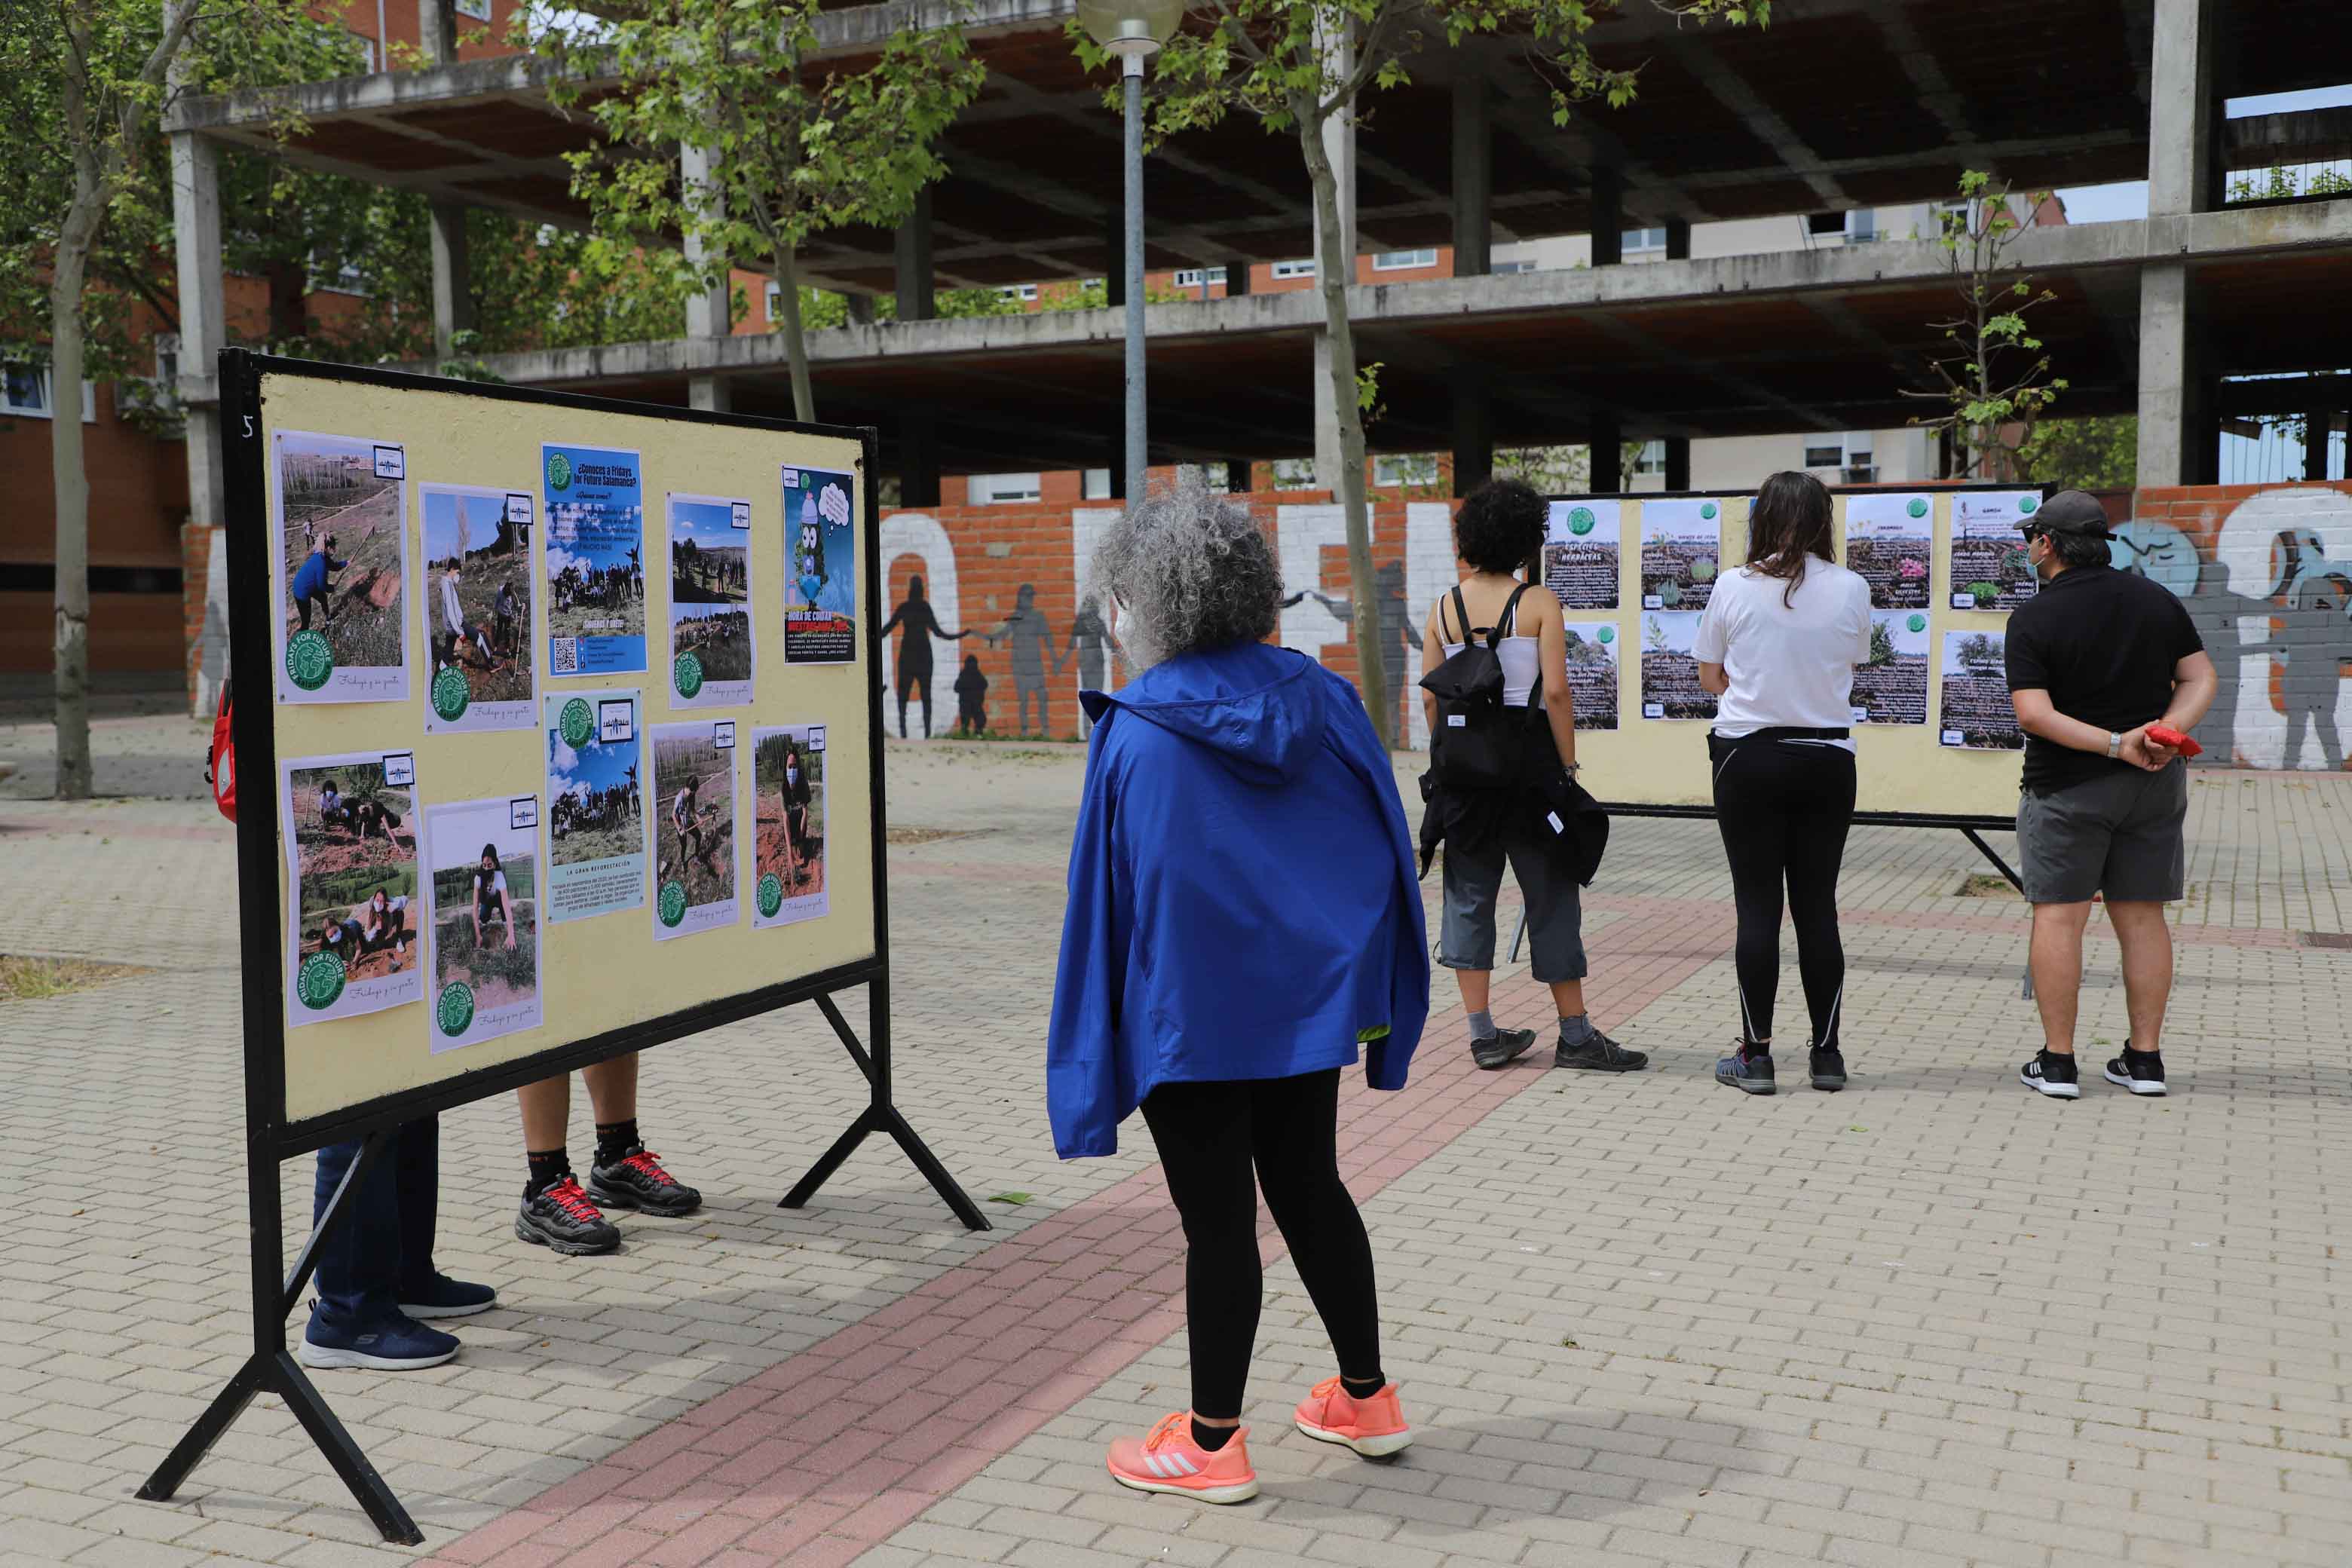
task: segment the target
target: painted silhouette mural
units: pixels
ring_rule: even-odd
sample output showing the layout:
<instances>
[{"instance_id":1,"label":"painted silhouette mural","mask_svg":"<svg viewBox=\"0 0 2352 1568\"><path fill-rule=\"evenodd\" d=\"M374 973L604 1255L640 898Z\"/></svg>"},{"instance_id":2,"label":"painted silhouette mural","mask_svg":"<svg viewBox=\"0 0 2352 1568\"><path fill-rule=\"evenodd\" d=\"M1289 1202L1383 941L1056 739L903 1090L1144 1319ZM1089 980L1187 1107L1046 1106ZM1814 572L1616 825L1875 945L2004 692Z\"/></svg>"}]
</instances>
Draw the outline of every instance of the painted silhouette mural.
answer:
<instances>
[{"instance_id":1,"label":"painted silhouette mural","mask_svg":"<svg viewBox=\"0 0 2352 1568\"><path fill-rule=\"evenodd\" d=\"M2282 667L2280 685L2286 725L2284 766L2301 766L2306 731L2317 740L2322 763L2328 770L2342 770L2345 757L2336 716L2344 663L2352 657L2352 563L2330 559L2316 531L2288 529L2278 533L2273 552L2278 576L2272 594L2284 608L2272 612L2280 625L2273 654Z\"/></svg>"},{"instance_id":2,"label":"painted silhouette mural","mask_svg":"<svg viewBox=\"0 0 2352 1568\"><path fill-rule=\"evenodd\" d=\"M1033 694L1038 706L1038 732L1041 737L1050 735L1048 660L1060 664L1053 652L1053 636L1047 617L1035 607L1036 588L1034 583L1024 583L1018 590L1015 609L986 639L992 647L1002 640L1009 646L1019 719L1018 734L1029 734L1028 708Z\"/></svg>"},{"instance_id":3,"label":"painted silhouette mural","mask_svg":"<svg viewBox=\"0 0 2352 1568\"><path fill-rule=\"evenodd\" d=\"M1406 674L1408 655L1417 655L1421 646L1419 634L1410 622L1404 588L1404 565L1391 561L1376 568L1375 584L1381 637L1383 675L1390 702L1401 702L1408 687ZM1311 589L1285 598L1282 607L1290 608L1311 595L1351 633L1355 609L1350 594L1330 595Z\"/></svg>"},{"instance_id":4,"label":"painted silhouette mural","mask_svg":"<svg viewBox=\"0 0 2352 1568\"><path fill-rule=\"evenodd\" d=\"M933 651L930 639L961 640L970 631L949 632L941 627L925 594L924 578L919 574L909 577L907 597L879 630L884 638L896 627L902 632L895 665L899 733L902 740L908 738L907 713L910 693L919 690L927 740L931 736Z\"/></svg>"}]
</instances>

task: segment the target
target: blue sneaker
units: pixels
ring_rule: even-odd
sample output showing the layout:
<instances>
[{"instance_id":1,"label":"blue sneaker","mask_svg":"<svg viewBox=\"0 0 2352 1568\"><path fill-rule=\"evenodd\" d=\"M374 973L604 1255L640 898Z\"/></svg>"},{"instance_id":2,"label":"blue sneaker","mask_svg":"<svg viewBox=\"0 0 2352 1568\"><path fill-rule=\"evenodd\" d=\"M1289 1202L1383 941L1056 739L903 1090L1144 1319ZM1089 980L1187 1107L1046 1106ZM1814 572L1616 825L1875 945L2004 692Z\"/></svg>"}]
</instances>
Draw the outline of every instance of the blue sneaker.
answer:
<instances>
[{"instance_id":1,"label":"blue sneaker","mask_svg":"<svg viewBox=\"0 0 2352 1568\"><path fill-rule=\"evenodd\" d=\"M461 1343L455 1336L425 1327L397 1312L379 1322L356 1331L333 1327L316 1304L296 1354L301 1364L312 1368L364 1368L375 1370L417 1370L447 1363L457 1354Z\"/></svg>"},{"instance_id":2,"label":"blue sneaker","mask_svg":"<svg viewBox=\"0 0 2352 1568\"><path fill-rule=\"evenodd\" d=\"M1715 1075L1717 1081L1750 1094L1769 1096L1777 1092L1774 1065L1769 1052L1743 1043L1733 1056L1717 1059Z\"/></svg>"},{"instance_id":3,"label":"blue sneaker","mask_svg":"<svg viewBox=\"0 0 2352 1568\"><path fill-rule=\"evenodd\" d=\"M491 1286L457 1280L436 1271L421 1286L403 1288L400 1311L412 1320L425 1321L467 1317L487 1311L498 1304L497 1292Z\"/></svg>"}]
</instances>

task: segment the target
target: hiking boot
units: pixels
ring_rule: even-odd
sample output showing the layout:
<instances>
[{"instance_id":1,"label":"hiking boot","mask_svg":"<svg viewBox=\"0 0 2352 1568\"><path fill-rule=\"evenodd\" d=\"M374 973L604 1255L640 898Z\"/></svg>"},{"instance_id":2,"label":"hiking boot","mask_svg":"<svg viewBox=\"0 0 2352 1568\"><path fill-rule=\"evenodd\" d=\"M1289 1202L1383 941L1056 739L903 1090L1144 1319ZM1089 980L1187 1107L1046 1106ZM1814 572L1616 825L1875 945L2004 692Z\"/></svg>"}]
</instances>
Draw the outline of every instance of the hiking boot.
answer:
<instances>
[{"instance_id":1,"label":"hiking boot","mask_svg":"<svg viewBox=\"0 0 2352 1568\"><path fill-rule=\"evenodd\" d=\"M1639 1070L1647 1066L1649 1058L1645 1054L1626 1049L1597 1028L1580 1043L1572 1047L1563 1043L1556 1046L1554 1067L1615 1073Z\"/></svg>"},{"instance_id":2,"label":"hiking boot","mask_svg":"<svg viewBox=\"0 0 2352 1568\"><path fill-rule=\"evenodd\" d=\"M2160 1051L2142 1052L2126 1046L2122 1054L2109 1060L2104 1069L2107 1081L2127 1088L2134 1095L2162 1096L2168 1093Z\"/></svg>"},{"instance_id":3,"label":"hiking boot","mask_svg":"<svg viewBox=\"0 0 2352 1568\"><path fill-rule=\"evenodd\" d=\"M621 1234L589 1200L575 1179L568 1173L559 1181L523 1199L515 1226L517 1237L569 1257L608 1253L619 1247Z\"/></svg>"},{"instance_id":4,"label":"hiking boot","mask_svg":"<svg viewBox=\"0 0 2352 1568\"><path fill-rule=\"evenodd\" d=\"M2022 1067L2019 1075L2021 1082L2046 1097L2077 1099L2080 1093L2077 1066L2073 1055L2056 1055L2044 1049Z\"/></svg>"},{"instance_id":5,"label":"hiking boot","mask_svg":"<svg viewBox=\"0 0 2352 1568\"><path fill-rule=\"evenodd\" d=\"M1770 1096L1777 1092L1774 1065L1768 1050L1743 1043L1731 1057L1717 1059L1715 1075L1717 1081L1750 1094Z\"/></svg>"},{"instance_id":6,"label":"hiking boot","mask_svg":"<svg viewBox=\"0 0 2352 1568\"><path fill-rule=\"evenodd\" d=\"M1810 1051L1810 1068L1811 1086L1818 1090L1832 1092L1844 1089L1847 1081L1845 1066L1840 1050L1833 1047L1826 1048L1815 1047Z\"/></svg>"},{"instance_id":7,"label":"hiking boot","mask_svg":"<svg viewBox=\"0 0 2352 1568\"><path fill-rule=\"evenodd\" d=\"M1485 1069L1499 1068L1517 1059L1532 1047L1538 1037L1535 1030L1499 1029L1496 1036L1473 1039L1471 1051L1475 1066Z\"/></svg>"},{"instance_id":8,"label":"hiking boot","mask_svg":"<svg viewBox=\"0 0 2352 1568\"><path fill-rule=\"evenodd\" d=\"M702 1204L699 1192L677 1181L660 1165L656 1155L641 1147L612 1164L593 1164L586 1191L595 1202L611 1207L640 1211L658 1216L674 1217L692 1213Z\"/></svg>"},{"instance_id":9,"label":"hiking boot","mask_svg":"<svg viewBox=\"0 0 2352 1568\"><path fill-rule=\"evenodd\" d=\"M1410 1445L1412 1434L1402 1413L1397 1386L1390 1382L1370 1396L1359 1398L1346 1392L1342 1379L1335 1375L1315 1385L1308 1397L1297 1407L1295 1421L1298 1430L1312 1438L1349 1447L1361 1457L1381 1458L1393 1455Z\"/></svg>"},{"instance_id":10,"label":"hiking boot","mask_svg":"<svg viewBox=\"0 0 2352 1568\"><path fill-rule=\"evenodd\" d=\"M1238 1503L1257 1495L1258 1481L1246 1452L1247 1428L1237 1428L1223 1447L1213 1451L1202 1448L1192 1437L1191 1413L1180 1410L1161 1419L1144 1438L1121 1437L1111 1442L1107 1465L1115 1481L1137 1490L1195 1497L1212 1503Z\"/></svg>"},{"instance_id":11,"label":"hiking boot","mask_svg":"<svg viewBox=\"0 0 2352 1568\"><path fill-rule=\"evenodd\" d=\"M457 1318L478 1314L497 1306L497 1291L488 1285L459 1281L436 1272L424 1284L401 1289L400 1311L411 1319L425 1321Z\"/></svg>"},{"instance_id":12,"label":"hiking boot","mask_svg":"<svg viewBox=\"0 0 2352 1568\"><path fill-rule=\"evenodd\" d=\"M297 1360L304 1366L313 1368L360 1368L395 1371L416 1370L442 1364L455 1357L461 1344L455 1336L420 1325L396 1311L382 1321L356 1329L331 1324L323 1311L314 1304L311 1318L296 1350Z\"/></svg>"}]
</instances>

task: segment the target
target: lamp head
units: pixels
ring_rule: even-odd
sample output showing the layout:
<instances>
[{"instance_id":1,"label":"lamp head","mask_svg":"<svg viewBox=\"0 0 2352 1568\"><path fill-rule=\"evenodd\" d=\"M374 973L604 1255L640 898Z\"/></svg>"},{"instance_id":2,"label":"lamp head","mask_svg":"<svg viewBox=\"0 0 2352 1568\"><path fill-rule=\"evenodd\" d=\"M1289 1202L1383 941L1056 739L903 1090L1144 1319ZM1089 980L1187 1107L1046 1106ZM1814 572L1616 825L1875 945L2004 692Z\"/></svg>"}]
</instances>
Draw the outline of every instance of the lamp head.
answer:
<instances>
[{"instance_id":1,"label":"lamp head","mask_svg":"<svg viewBox=\"0 0 2352 1568\"><path fill-rule=\"evenodd\" d=\"M1140 59L1157 52L1162 43L1175 32L1182 18L1186 0L1077 0L1078 21L1091 39L1112 55Z\"/></svg>"}]
</instances>

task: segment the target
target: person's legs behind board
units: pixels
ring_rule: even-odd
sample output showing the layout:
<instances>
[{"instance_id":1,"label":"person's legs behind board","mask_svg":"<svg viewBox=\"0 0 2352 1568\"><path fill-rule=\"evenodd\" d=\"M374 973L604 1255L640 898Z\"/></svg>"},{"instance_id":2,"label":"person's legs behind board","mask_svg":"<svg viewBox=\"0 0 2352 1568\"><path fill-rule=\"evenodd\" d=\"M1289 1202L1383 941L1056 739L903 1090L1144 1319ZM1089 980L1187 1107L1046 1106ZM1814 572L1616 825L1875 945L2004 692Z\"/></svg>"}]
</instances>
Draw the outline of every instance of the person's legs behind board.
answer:
<instances>
[{"instance_id":1,"label":"person's legs behind board","mask_svg":"<svg viewBox=\"0 0 2352 1568\"><path fill-rule=\"evenodd\" d=\"M1537 1031L1498 1028L1489 1011L1491 977L1496 945L1496 907L1506 855L1499 839L1476 844L1450 839L1443 850L1441 930L1436 963L1454 970L1468 1019L1471 1054L1478 1068L1499 1068L1524 1054L1536 1044Z\"/></svg>"},{"instance_id":2,"label":"person's legs behind board","mask_svg":"<svg viewBox=\"0 0 2352 1568\"><path fill-rule=\"evenodd\" d=\"M1239 1423L1263 1291L1251 1127L1251 1086L1245 1082L1161 1083L1140 1106L1185 1233L1187 1326L1193 1408L1164 1416L1144 1437L1116 1439L1106 1461L1114 1480L1136 1489L1192 1496L1213 1502L1238 1502L1256 1494L1257 1483Z\"/></svg>"},{"instance_id":3,"label":"person's legs behind board","mask_svg":"<svg viewBox=\"0 0 2352 1568\"><path fill-rule=\"evenodd\" d=\"M490 1286L455 1279L438 1270L434 1258L436 1241L439 1130L437 1114L425 1116L402 1128L382 1158L394 1163L394 1178L398 1202L398 1295L401 1311L411 1319L427 1321L472 1316L497 1305L497 1291Z\"/></svg>"},{"instance_id":4,"label":"person's legs behind board","mask_svg":"<svg viewBox=\"0 0 2352 1568\"><path fill-rule=\"evenodd\" d=\"M569 1257L611 1253L620 1245L620 1232L600 1212L578 1182L567 1156L570 1075L562 1073L517 1089L529 1173L514 1228L519 1238Z\"/></svg>"},{"instance_id":5,"label":"person's legs behind board","mask_svg":"<svg viewBox=\"0 0 2352 1568\"><path fill-rule=\"evenodd\" d=\"M2101 878L2108 917L2120 946L2130 1029L2124 1050L2105 1065L2104 1077L2140 1096L2161 1096L2168 1091L2160 1046L2162 1028L2173 976L2172 942L2164 905L2185 895L2185 825L2189 771L2178 760L2160 772L2136 777L2136 799L2118 823Z\"/></svg>"},{"instance_id":6,"label":"person's legs behind board","mask_svg":"<svg viewBox=\"0 0 2352 1568\"><path fill-rule=\"evenodd\" d=\"M1782 742L1782 748L1799 754L1790 760L1795 784L1788 801L1784 853L1789 912L1797 941L1801 978L1812 1026L1809 1072L1814 1089L1832 1092L1845 1088L1846 1075L1840 1035L1845 965L1838 919L1837 886L1856 795L1855 754L1832 743Z\"/></svg>"},{"instance_id":7,"label":"person's legs behind board","mask_svg":"<svg viewBox=\"0 0 2352 1568\"><path fill-rule=\"evenodd\" d=\"M404 1314L399 1300L405 1218L397 1166L404 1129L390 1135L394 1146L383 1150L355 1190L346 1194L336 1225L320 1243L315 1279L317 1299L296 1354L303 1365L319 1369L352 1367L377 1370L415 1370L444 1363L456 1355L460 1344L455 1337L424 1326ZM326 1146L319 1152L314 1186L313 1226L325 1218L329 1204L361 1153L361 1141Z\"/></svg>"},{"instance_id":8,"label":"person's legs behind board","mask_svg":"<svg viewBox=\"0 0 2352 1568\"><path fill-rule=\"evenodd\" d=\"M1776 1009L1788 837L1787 765L1774 742L1751 740L1729 741L1709 738L1716 815L1732 879L1737 915L1735 969L1742 1028L1735 1054L1717 1061L1717 1080L1757 1096L1776 1093L1777 1082L1770 1049Z\"/></svg>"},{"instance_id":9,"label":"person's legs behind board","mask_svg":"<svg viewBox=\"0 0 2352 1568\"><path fill-rule=\"evenodd\" d=\"M1339 1071L1336 1069L1249 1084L1251 1136L1258 1183L1334 1348L1339 1373L1317 1384L1295 1412L1295 1424L1307 1436L1349 1447L1367 1458L1398 1453L1412 1440L1395 1387L1381 1370L1378 1289L1370 1245L1359 1211L1336 1166L1336 1121Z\"/></svg>"},{"instance_id":10,"label":"person's legs behind board","mask_svg":"<svg viewBox=\"0 0 2352 1568\"><path fill-rule=\"evenodd\" d=\"M678 1182L660 1164L658 1156L646 1149L639 1137L636 1116L639 1054L633 1052L582 1070L593 1107L597 1147L586 1188L591 1200L604 1206L635 1210L658 1216L676 1217L694 1212L702 1203L699 1192Z\"/></svg>"},{"instance_id":11,"label":"person's legs behind board","mask_svg":"<svg viewBox=\"0 0 2352 1568\"><path fill-rule=\"evenodd\" d=\"M1535 829L1507 831L1506 837L1507 855L1524 898L1532 976L1550 988L1559 1026L1553 1063L1555 1067L1612 1073L1640 1070L1649 1063L1645 1054L1629 1050L1591 1025L1582 993L1589 963L1581 940L1580 896L1571 873L1554 858L1555 847L1540 841Z\"/></svg>"},{"instance_id":12,"label":"person's legs behind board","mask_svg":"<svg viewBox=\"0 0 2352 1568\"><path fill-rule=\"evenodd\" d=\"M2117 785L2129 785L2131 778L2119 771L2061 789L2021 795L2017 830L2023 891L2033 910L2029 963L2045 1041L2041 1051L2020 1069L2020 1082L2047 1097L2070 1100L2080 1097L2079 1076L2074 1052L2082 967L2082 942L2114 837Z\"/></svg>"}]
</instances>

